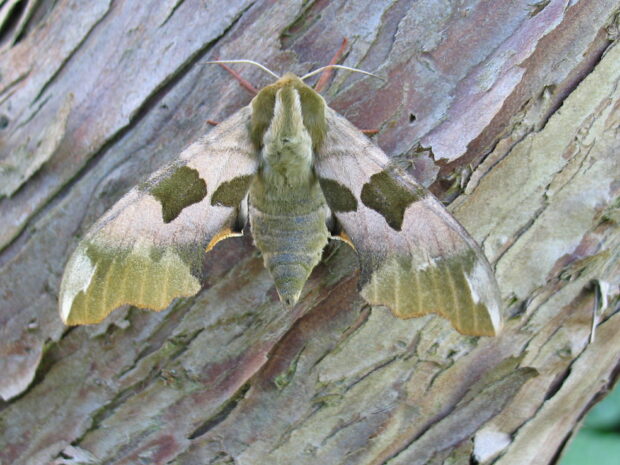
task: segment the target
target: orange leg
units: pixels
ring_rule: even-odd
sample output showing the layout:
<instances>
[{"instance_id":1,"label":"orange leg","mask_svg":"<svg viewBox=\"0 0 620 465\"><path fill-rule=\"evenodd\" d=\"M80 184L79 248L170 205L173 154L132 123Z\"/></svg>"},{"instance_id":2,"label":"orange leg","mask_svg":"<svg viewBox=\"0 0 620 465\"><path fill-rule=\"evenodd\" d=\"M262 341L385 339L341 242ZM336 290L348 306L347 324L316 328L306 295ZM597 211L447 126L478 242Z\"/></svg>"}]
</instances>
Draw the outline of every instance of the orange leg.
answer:
<instances>
[{"instance_id":1,"label":"orange leg","mask_svg":"<svg viewBox=\"0 0 620 465\"><path fill-rule=\"evenodd\" d=\"M324 89L331 78L333 72L333 68L329 68L324 71L320 75L319 79L315 85L315 90L320 93ZM341 45L339 49L329 62L329 65L333 65L338 63L342 57L346 49L348 43L348 39L344 38Z\"/></svg>"},{"instance_id":2,"label":"orange leg","mask_svg":"<svg viewBox=\"0 0 620 465\"><path fill-rule=\"evenodd\" d=\"M225 64L220 62L219 65L232 75L235 79L239 81L240 85L253 94L255 95L259 92L255 87L234 70Z\"/></svg>"},{"instance_id":3,"label":"orange leg","mask_svg":"<svg viewBox=\"0 0 620 465\"><path fill-rule=\"evenodd\" d=\"M240 84L244 88L254 95L258 94L258 90L248 81L244 78L237 72L230 67L223 63L219 63L219 65L232 75ZM213 126L217 126L220 122L208 119L207 123Z\"/></svg>"},{"instance_id":4,"label":"orange leg","mask_svg":"<svg viewBox=\"0 0 620 465\"><path fill-rule=\"evenodd\" d=\"M321 92L327 85L331 78L333 74L334 68L329 68L322 72L317 82L314 87L317 92ZM333 65L338 63L342 57L346 49L348 41L345 37L339 49L329 62L329 65ZM376 129L364 129L360 131L365 134L370 136L380 132Z\"/></svg>"}]
</instances>

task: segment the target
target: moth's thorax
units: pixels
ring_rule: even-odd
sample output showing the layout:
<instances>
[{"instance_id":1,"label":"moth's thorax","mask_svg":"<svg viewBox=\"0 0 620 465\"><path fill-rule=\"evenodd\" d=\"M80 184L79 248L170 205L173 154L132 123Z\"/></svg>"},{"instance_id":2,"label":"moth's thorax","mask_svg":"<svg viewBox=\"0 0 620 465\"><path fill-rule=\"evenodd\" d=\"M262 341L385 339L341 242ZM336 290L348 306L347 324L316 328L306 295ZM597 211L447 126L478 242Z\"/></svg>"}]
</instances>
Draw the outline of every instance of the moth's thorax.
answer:
<instances>
[{"instance_id":1,"label":"moth's thorax","mask_svg":"<svg viewBox=\"0 0 620 465\"><path fill-rule=\"evenodd\" d=\"M312 175L312 139L304 124L300 96L297 90L291 86L285 86L277 91L271 122L263 137L263 145L261 153L262 174L272 182L278 184L293 185L305 184Z\"/></svg>"},{"instance_id":2,"label":"moth's thorax","mask_svg":"<svg viewBox=\"0 0 620 465\"><path fill-rule=\"evenodd\" d=\"M253 142L261 154L262 175L276 183L291 185L306 183L312 175L312 157L326 136L325 102L319 94L300 80L297 76L289 73L274 83L262 89L252 101L251 136Z\"/></svg>"}]
</instances>

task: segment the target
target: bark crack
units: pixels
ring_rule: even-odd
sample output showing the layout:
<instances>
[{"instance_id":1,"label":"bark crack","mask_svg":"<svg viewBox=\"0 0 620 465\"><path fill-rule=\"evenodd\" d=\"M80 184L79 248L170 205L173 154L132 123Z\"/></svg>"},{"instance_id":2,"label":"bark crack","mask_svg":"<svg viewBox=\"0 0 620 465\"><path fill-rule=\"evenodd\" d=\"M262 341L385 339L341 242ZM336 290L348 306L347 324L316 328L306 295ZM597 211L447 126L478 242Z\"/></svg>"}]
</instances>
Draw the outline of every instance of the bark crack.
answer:
<instances>
[{"instance_id":1,"label":"bark crack","mask_svg":"<svg viewBox=\"0 0 620 465\"><path fill-rule=\"evenodd\" d=\"M193 440L208 433L208 432L219 424L226 420L244 398L252 386L251 382L247 382L239 388L235 394L226 402L222 405L218 411L187 436L188 440Z\"/></svg>"},{"instance_id":2,"label":"bark crack","mask_svg":"<svg viewBox=\"0 0 620 465\"><path fill-rule=\"evenodd\" d=\"M59 64L54 72L43 82L39 91L32 101L30 105L34 105L66 67L69 62L81 48L82 45L90 38L91 34L95 31L102 21L106 19L111 11L110 4L109 2L106 10L91 26L87 32L86 30L82 37L62 60ZM38 111L42 108L43 104L36 110Z\"/></svg>"},{"instance_id":3,"label":"bark crack","mask_svg":"<svg viewBox=\"0 0 620 465\"><path fill-rule=\"evenodd\" d=\"M174 15L177 10L185 1L186 0L176 0L175 4L171 7L168 13L164 19L160 24L159 26L160 28L164 26Z\"/></svg>"}]
</instances>

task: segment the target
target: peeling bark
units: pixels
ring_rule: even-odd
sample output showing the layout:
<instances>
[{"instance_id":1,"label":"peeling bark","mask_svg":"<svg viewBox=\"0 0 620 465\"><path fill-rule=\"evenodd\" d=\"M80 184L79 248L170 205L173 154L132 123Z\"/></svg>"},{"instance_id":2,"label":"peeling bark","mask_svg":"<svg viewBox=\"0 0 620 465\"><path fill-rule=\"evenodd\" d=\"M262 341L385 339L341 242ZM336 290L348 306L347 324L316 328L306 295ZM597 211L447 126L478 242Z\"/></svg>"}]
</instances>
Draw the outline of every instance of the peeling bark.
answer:
<instances>
[{"instance_id":1,"label":"peeling bark","mask_svg":"<svg viewBox=\"0 0 620 465\"><path fill-rule=\"evenodd\" d=\"M619 368L620 193L620 8L610 0L482 1L204 1L133 2L120 0L0 2L0 397L0 464L385 464L553 464L585 414L616 382ZM380 128L374 140L391 156L434 191L481 244L495 268L505 304L506 330L497 338L467 338L456 333L446 321L433 317L400 321L384 308L367 308L357 292L357 258L347 247L332 246L307 284L301 302L291 311L282 310L271 280L247 237L220 242L212 253L203 291L197 297L178 301L159 314L124 308L102 325L66 330L56 312L59 279L69 254L88 227L132 186L209 129L208 119L221 120L251 99L222 69L200 63L215 58L251 58L279 71L305 72L327 63L345 36L351 41L342 63L387 77L386 82L338 72L324 94L329 104L361 128ZM270 81L259 70L245 66L239 71L258 87Z\"/></svg>"}]
</instances>

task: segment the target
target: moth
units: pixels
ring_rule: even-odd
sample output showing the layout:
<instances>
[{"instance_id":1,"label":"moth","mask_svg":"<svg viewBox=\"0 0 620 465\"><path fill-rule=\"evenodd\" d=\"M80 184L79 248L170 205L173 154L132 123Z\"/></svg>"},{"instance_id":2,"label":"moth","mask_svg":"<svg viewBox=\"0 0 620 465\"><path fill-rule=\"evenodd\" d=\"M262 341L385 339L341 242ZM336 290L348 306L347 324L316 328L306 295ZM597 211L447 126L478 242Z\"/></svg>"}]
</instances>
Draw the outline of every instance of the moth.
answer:
<instances>
[{"instance_id":1,"label":"moth","mask_svg":"<svg viewBox=\"0 0 620 465\"><path fill-rule=\"evenodd\" d=\"M321 95L302 81L315 72L300 78L289 72L261 90L254 99L181 153L177 160L163 167L124 196L92 226L69 259L61 283L59 302L60 316L66 325L98 323L118 307L127 304L157 311L166 308L175 298L195 295L200 290L205 255L222 239L241 235L248 220L255 245L260 250L282 302L288 307L297 303L305 283L330 239L342 239L358 253L361 270L359 282L360 295L370 304L387 306L400 319L435 313L447 318L460 333L471 335L496 335L501 329L500 295L491 267L475 241L435 197L403 171L394 166L386 154L342 116L329 108Z\"/></svg>"}]
</instances>

